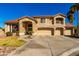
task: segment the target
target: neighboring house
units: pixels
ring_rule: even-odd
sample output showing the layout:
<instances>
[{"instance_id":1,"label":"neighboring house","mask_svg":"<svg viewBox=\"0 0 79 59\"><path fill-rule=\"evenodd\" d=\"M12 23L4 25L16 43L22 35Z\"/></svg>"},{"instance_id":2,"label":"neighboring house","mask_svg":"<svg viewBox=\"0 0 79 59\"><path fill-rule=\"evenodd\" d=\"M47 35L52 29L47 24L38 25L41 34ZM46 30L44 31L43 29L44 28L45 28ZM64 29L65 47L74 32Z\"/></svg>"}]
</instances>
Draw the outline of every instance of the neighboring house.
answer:
<instances>
[{"instance_id":1,"label":"neighboring house","mask_svg":"<svg viewBox=\"0 0 79 59\"><path fill-rule=\"evenodd\" d=\"M60 13L58 14L57 14L53 16L41 16L27 17L27 16L14 20L12 20L5 22L5 33L8 32L12 32L19 31L19 35L25 35L26 33L27 32L32 31L32 34L35 35L72 35L73 33L72 34L73 30L73 25L72 27L68 27L70 26L65 24L65 20L66 16Z\"/></svg>"},{"instance_id":2,"label":"neighboring house","mask_svg":"<svg viewBox=\"0 0 79 59\"><path fill-rule=\"evenodd\" d=\"M0 38L5 37L5 33L3 28L0 27Z\"/></svg>"}]
</instances>

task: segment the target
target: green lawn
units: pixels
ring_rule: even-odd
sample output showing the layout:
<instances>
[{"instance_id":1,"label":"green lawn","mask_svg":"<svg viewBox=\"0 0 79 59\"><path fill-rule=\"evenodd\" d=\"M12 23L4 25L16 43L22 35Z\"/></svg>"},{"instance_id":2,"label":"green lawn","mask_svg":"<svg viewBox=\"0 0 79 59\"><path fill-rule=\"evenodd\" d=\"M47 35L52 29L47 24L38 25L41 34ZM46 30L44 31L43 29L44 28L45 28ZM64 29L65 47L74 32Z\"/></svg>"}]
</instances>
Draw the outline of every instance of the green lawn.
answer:
<instances>
[{"instance_id":1,"label":"green lawn","mask_svg":"<svg viewBox=\"0 0 79 59\"><path fill-rule=\"evenodd\" d=\"M0 46L14 46L18 47L24 44L26 42L22 40L18 40L17 37L7 37L5 38L1 38L0 41Z\"/></svg>"}]
</instances>

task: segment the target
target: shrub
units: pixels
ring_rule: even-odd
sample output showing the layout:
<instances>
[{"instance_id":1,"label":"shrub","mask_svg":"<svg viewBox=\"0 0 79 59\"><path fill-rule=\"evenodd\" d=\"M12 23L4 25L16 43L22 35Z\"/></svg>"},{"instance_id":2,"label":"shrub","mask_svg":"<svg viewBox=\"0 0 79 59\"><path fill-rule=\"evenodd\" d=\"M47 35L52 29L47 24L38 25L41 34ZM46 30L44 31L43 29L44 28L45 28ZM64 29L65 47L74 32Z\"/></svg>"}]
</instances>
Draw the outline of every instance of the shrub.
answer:
<instances>
[{"instance_id":1,"label":"shrub","mask_svg":"<svg viewBox=\"0 0 79 59\"><path fill-rule=\"evenodd\" d=\"M6 32L6 36L12 36L12 32Z\"/></svg>"}]
</instances>

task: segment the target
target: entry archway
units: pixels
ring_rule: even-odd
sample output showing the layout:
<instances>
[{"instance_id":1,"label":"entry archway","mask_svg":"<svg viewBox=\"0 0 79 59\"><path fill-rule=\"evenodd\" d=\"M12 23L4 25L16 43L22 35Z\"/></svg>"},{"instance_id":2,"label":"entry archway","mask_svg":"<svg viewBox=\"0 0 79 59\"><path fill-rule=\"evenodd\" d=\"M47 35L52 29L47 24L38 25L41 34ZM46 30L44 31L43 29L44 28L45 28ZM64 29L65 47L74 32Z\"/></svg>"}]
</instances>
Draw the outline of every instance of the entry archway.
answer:
<instances>
[{"instance_id":1,"label":"entry archway","mask_svg":"<svg viewBox=\"0 0 79 59\"><path fill-rule=\"evenodd\" d=\"M24 21L23 24L23 26L25 30L25 34L30 34L28 33L33 31L33 27L32 22L28 21Z\"/></svg>"}]
</instances>

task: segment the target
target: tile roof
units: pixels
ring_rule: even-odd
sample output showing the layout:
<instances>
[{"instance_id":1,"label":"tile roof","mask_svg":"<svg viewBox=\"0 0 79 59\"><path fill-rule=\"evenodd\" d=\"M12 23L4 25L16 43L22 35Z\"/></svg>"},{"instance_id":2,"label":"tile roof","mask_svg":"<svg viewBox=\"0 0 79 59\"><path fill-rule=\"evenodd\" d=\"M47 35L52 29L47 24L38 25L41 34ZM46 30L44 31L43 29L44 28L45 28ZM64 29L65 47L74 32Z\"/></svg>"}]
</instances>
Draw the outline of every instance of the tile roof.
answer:
<instances>
[{"instance_id":1,"label":"tile roof","mask_svg":"<svg viewBox=\"0 0 79 59\"><path fill-rule=\"evenodd\" d=\"M12 24L18 23L20 21L18 20L8 20L10 21L6 21L5 23Z\"/></svg>"},{"instance_id":2,"label":"tile roof","mask_svg":"<svg viewBox=\"0 0 79 59\"><path fill-rule=\"evenodd\" d=\"M51 16L52 15L44 16L45 15L41 16L35 16L31 17L27 16L24 16L20 18L19 19L6 21L5 23L10 24L14 24L20 22L18 21L24 18L29 18L31 20L35 21L37 24L37 21L33 18L41 18L39 17L43 18L41 17L46 18L53 18L58 15L60 15L64 17L67 17L63 14L59 13L58 14Z\"/></svg>"},{"instance_id":3,"label":"tile roof","mask_svg":"<svg viewBox=\"0 0 79 59\"><path fill-rule=\"evenodd\" d=\"M60 13L59 13L55 15L50 16L52 15L48 15L44 16L46 15L37 16L33 16L33 18L37 18L44 17L49 18L54 17L58 15L60 15L64 17L66 17L64 14Z\"/></svg>"},{"instance_id":4,"label":"tile roof","mask_svg":"<svg viewBox=\"0 0 79 59\"><path fill-rule=\"evenodd\" d=\"M65 26L66 28L73 27L74 27L73 24L69 23L68 22Z\"/></svg>"},{"instance_id":5,"label":"tile roof","mask_svg":"<svg viewBox=\"0 0 79 59\"><path fill-rule=\"evenodd\" d=\"M8 24L15 24L20 22L18 21L24 18L28 18L36 22L38 22L31 17L25 16L20 18L19 19L6 21L5 23Z\"/></svg>"}]
</instances>

